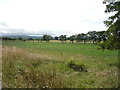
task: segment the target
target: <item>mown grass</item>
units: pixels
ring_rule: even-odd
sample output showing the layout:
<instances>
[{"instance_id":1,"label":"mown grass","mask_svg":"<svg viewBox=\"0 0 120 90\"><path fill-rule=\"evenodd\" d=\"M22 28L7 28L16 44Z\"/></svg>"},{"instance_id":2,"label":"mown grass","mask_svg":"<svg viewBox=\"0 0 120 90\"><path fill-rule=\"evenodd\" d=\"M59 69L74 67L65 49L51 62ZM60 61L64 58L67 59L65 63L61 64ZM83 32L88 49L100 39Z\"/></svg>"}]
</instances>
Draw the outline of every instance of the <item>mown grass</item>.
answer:
<instances>
[{"instance_id":1,"label":"mown grass","mask_svg":"<svg viewBox=\"0 0 120 90\"><path fill-rule=\"evenodd\" d=\"M41 88L117 88L118 86L118 63L117 56L118 52L114 50L110 51L108 50L104 50L104 52L100 51L95 48L99 47L96 45L86 44L88 45L80 44L75 44L55 43L51 43L35 42L31 42L11 41L3 41L3 55L2 59L3 71L2 69L3 75L3 87L18 87ZM86 71L82 70L79 69L79 67L84 67ZM70 65L74 65L71 68Z\"/></svg>"}]
</instances>

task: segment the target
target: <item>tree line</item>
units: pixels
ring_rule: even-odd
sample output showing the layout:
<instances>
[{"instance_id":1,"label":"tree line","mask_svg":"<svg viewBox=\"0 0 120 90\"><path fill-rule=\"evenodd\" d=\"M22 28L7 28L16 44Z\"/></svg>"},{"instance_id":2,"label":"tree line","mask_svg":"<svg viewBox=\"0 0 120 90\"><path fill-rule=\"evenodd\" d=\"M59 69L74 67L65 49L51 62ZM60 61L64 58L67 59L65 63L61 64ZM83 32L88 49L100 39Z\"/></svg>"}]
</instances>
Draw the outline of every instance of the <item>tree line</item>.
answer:
<instances>
[{"instance_id":1,"label":"tree line","mask_svg":"<svg viewBox=\"0 0 120 90\"><path fill-rule=\"evenodd\" d=\"M98 31L100 32L95 31L91 31L86 34L82 33L74 35L72 35L68 37L66 36L68 35L62 35L54 37L50 36L52 35L48 35L46 34L41 37L43 38L31 38L33 37L28 38L24 38L20 37L18 38L4 37L0 38L3 40L24 40L22 41L27 40L34 40L43 41L50 42L50 40L59 40L63 43L67 41L65 40L70 40L72 44L73 43L74 43L75 40L77 43L84 42L85 43L87 41L93 41L93 43L97 41L106 40L107 38L107 36L103 33L106 31Z\"/></svg>"},{"instance_id":2,"label":"tree line","mask_svg":"<svg viewBox=\"0 0 120 90\"><path fill-rule=\"evenodd\" d=\"M78 34L69 36L68 38L67 35L62 35L54 37L53 37L50 35L46 35L46 34L41 37L43 38L35 38L37 39L32 38L28 38L26 39L21 37L17 38L3 37L2 36L2 40L17 40L28 41L37 40L39 42L43 41L50 42L50 40L58 40L62 42L62 43L66 43L67 39L68 40L72 43L84 43L85 44L87 42L93 42L91 43L96 44L102 41L106 41L107 39L107 34L106 36L105 31L89 31L87 34L83 33Z\"/></svg>"},{"instance_id":3,"label":"tree line","mask_svg":"<svg viewBox=\"0 0 120 90\"><path fill-rule=\"evenodd\" d=\"M70 43L74 43L75 40L77 44L78 43L86 43L86 40L88 42L89 41L93 41L91 42L96 43L102 41L106 41L107 39L107 34L106 36L105 31L98 31L100 32L94 31L89 31L91 32L86 33L88 34L82 33L76 35L72 35L68 37L66 36L68 35L62 35L54 37L54 39L53 38L52 36L48 35L43 35L43 38L41 40L43 41L50 42L50 40L60 40L62 43L66 42L68 40L72 42Z\"/></svg>"}]
</instances>

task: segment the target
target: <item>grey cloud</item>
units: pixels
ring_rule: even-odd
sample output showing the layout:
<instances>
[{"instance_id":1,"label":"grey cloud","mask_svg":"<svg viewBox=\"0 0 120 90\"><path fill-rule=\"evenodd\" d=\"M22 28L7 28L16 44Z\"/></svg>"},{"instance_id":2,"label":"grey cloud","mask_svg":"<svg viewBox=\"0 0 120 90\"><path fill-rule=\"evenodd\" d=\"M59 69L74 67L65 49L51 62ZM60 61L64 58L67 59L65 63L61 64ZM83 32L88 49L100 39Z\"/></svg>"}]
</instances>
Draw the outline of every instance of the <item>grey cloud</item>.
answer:
<instances>
[{"instance_id":1,"label":"grey cloud","mask_svg":"<svg viewBox=\"0 0 120 90\"><path fill-rule=\"evenodd\" d=\"M103 24L103 19L99 20L94 21L96 20L85 19L81 19L82 22L87 23L94 25L98 24L96 25L100 24Z\"/></svg>"},{"instance_id":2,"label":"grey cloud","mask_svg":"<svg viewBox=\"0 0 120 90\"><path fill-rule=\"evenodd\" d=\"M40 30L36 33L45 34L54 35L53 31L51 30Z\"/></svg>"},{"instance_id":3,"label":"grey cloud","mask_svg":"<svg viewBox=\"0 0 120 90\"><path fill-rule=\"evenodd\" d=\"M38 33L41 34L46 34L54 36L58 36L63 35L65 34L69 36L69 35L73 35L75 33L72 31L60 30L39 30Z\"/></svg>"},{"instance_id":4,"label":"grey cloud","mask_svg":"<svg viewBox=\"0 0 120 90\"><path fill-rule=\"evenodd\" d=\"M69 31L65 30L40 30L36 31L32 30L34 31L28 30L26 30L22 28L14 28L10 27L7 23L3 22L0 22L0 33L5 34L7 34L12 35L10 34L14 35L18 34L16 35L24 35L37 34L43 35L46 34L54 36L58 36L63 35L65 34L69 36L75 34L74 31L70 30Z\"/></svg>"},{"instance_id":5,"label":"grey cloud","mask_svg":"<svg viewBox=\"0 0 120 90\"><path fill-rule=\"evenodd\" d=\"M3 27L5 28L1 27L0 28L0 33L5 34L3 33L12 34L18 33L19 34L25 33L25 30L23 29L19 29L11 28L5 27L7 28Z\"/></svg>"},{"instance_id":6,"label":"grey cloud","mask_svg":"<svg viewBox=\"0 0 120 90\"><path fill-rule=\"evenodd\" d=\"M8 24L4 22L0 22L0 26L6 27L10 27L9 26Z\"/></svg>"}]
</instances>

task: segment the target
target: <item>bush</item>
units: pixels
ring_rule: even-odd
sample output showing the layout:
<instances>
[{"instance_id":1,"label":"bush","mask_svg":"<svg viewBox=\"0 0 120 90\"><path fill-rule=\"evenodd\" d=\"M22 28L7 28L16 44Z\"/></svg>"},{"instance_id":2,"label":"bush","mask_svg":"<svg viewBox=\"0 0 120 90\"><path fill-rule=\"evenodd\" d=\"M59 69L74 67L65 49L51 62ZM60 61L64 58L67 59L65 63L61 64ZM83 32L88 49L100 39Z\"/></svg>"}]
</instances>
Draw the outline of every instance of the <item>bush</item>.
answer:
<instances>
[{"instance_id":1,"label":"bush","mask_svg":"<svg viewBox=\"0 0 120 90\"><path fill-rule=\"evenodd\" d=\"M69 67L77 71L86 72L87 72L87 70L84 64L80 64L73 62L75 61L71 61L68 63L68 67Z\"/></svg>"}]
</instances>

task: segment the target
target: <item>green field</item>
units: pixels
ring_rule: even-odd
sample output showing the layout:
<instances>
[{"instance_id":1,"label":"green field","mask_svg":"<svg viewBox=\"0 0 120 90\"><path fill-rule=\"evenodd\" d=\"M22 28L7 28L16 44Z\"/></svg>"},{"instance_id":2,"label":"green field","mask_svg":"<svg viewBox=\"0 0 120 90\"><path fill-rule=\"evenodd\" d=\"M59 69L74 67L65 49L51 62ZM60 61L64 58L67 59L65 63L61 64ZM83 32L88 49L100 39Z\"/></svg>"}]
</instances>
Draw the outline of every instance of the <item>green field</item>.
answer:
<instances>
[{"instance_id":1,"label":"green field","mask_svg":"<svg viewBox=\"0 0 120 90\"><path fill-rule=\"evenodd\" d=\"M80 44L60 43L37 42L11 41L3 41L2 43L3 53L2 57L3 73L3 87L29 87L38 88L36 87L45 88L96 88L117 88L118 86L118 51L116 50L105 50L103 51L96 49L100 46L93 44Z\"/></svg>"},{"instance_id":2,"label":"green field","mask_svg":"<svg viewBox=\"0 0 120 90\"><path fill-rule=\"evenodd\" d=\"M8 41L3 41L3 45L11 46L15 46L15 47L28 49L39 50L37 51L42 50L52 52L62 52L74 54L80 54L92 56L109 56L114 57L118 56L118 51L116 50L111 50L113 51L107 50L106 50L103 52L102 52L99 50L96 49L100 46L93 44L72 44L68 43L70 44L64 43L54 43L38 42L30 42L14 41L10 41L6 42Z\"/></svg>"}]
</instances>

